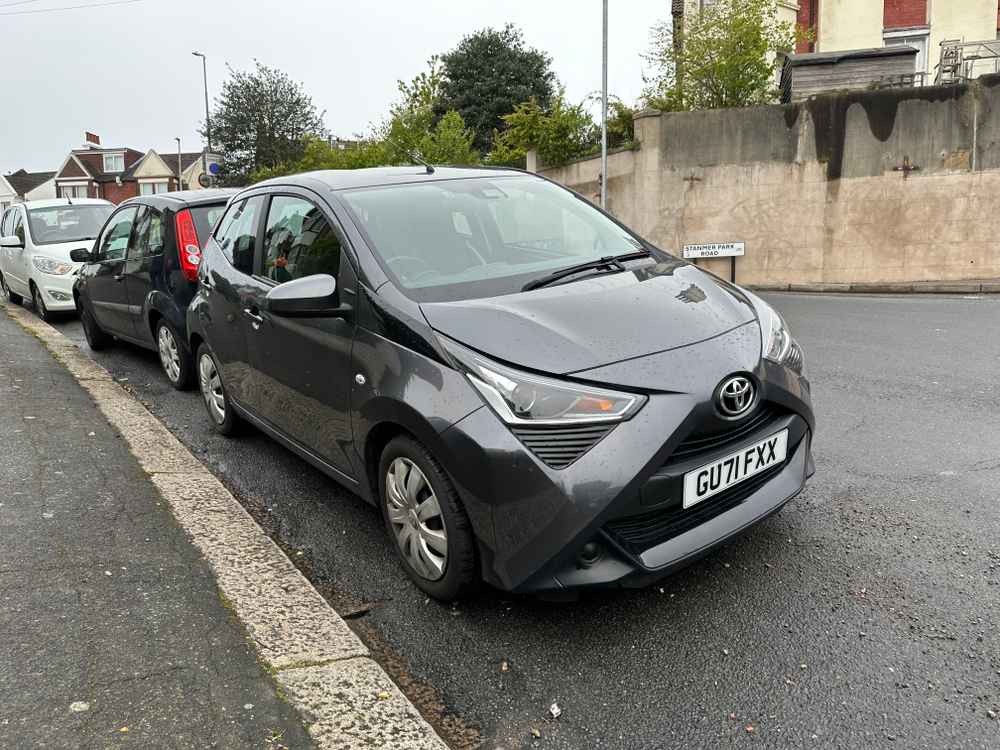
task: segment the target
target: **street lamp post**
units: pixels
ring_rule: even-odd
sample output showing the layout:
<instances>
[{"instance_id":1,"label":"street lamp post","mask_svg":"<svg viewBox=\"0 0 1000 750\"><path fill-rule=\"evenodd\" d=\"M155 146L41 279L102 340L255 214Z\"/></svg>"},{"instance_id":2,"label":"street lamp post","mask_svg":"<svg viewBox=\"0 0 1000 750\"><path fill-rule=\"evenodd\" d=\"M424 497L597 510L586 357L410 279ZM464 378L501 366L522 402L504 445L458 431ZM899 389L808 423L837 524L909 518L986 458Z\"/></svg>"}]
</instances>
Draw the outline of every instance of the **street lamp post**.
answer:
<instances>
[{"instance_id":1,"label":"street lamp post","mask_svg":"<svg viewBox=\"0 0 1000 750\"><path fill-rule=\"evenodd\" d=\"M182 162L181 139L180 137L175 137L177 144L177 190L183 190L182 177Z\"/></svg>"},{"instance_id":2,"label":"street lamp post","mask_svg":"<svg viewBox=\"0 0 1000 750\"><path fill-rule=\"evenodd\" d=\"M203 65L203 69L206 127L205 133L206 139L206 147L203 153L203 171L206 176L208 175L208 170L207 153L212 149L209 103L209 98L207 80L207 59L205 55L197 51L191 53L197 57L201 58Z\"/></svg>"},{"instance_id":3,"label":"street lamp post","mask_svg":"<svg viewBox=\"0 0 1000 750\"><path fill-rule=\"evenodd\" d=\"M601 190L600 197L602 210L607 208L608 158L608 134L607 129L608 107L608 0L603 0L603 57L602 80L602 111L601 128L602 132L601 155Z\"/></svg>"}]
</instances>

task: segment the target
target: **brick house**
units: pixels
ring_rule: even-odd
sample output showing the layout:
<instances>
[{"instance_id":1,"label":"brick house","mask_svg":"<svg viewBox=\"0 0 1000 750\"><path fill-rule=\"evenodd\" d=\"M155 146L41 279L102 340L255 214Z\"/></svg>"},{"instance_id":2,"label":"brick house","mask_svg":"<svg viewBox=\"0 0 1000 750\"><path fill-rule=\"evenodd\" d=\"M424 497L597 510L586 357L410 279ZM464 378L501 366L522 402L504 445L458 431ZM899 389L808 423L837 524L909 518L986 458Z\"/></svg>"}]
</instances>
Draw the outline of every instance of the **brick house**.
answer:
<instances>
[{"instance_id":1,"label":"brick house","mask_svg":"<svg viewBox=\"0 0 1000 750\"><path fill-rule=\"evenodd\" d=\"M916 71L925 75L929 81L934 81L942 52L942 42L949 41L995 43L1000 25L1000 0L799 0L798 23L814 32L815 41L799 45L798 52L831 52L899 45L911 46L918 51ZM973 69L974 75L997 71L999 64L993 59Z\"/></svg>"},{"instance_id":2,"label":"brick house","mask_svg":"<svg viewBox=\"0 0 1000 750\"><path fill-rule=\"evenodd\" d=\"M101 198L117 204L134 196L179 190L181 185L186 189L201 189L198 180L203 171L203 152L181 153L178 166L178 154L160 153L151 149L145 153L128 147L112 148L102 147L98 136L88 132L84 147L72 150L56 173L55 184L58 197L80 197ZM219 162L218 154L207 154L209 164Z\"/></svg>"}]
</instances>

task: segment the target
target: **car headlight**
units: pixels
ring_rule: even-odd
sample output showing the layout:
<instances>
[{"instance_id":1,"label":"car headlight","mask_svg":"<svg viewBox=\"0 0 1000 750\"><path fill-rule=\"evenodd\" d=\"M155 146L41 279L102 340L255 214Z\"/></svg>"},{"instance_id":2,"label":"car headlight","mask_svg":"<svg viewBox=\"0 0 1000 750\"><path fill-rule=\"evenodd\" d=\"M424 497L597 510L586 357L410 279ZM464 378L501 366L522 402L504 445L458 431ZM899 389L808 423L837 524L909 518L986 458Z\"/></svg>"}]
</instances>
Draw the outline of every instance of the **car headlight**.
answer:
<instances>
[{"instance_id":1,"label":"car headlight","mask_svg":"<svg viewBox=\"0 0 1000 750\"><path fill-rule=\"evenodd\" d=\"M759 318L762 337L762 357L777 364L783 365L804 376L805 372L804 352L792 336L785 321L775 309L758 297L748 294L756 307Z\"/></svg>"},{"instance_id":2,"label":"car headlight","mask_svg":"<svg viewBox=\"0 0 1000 750\"><path fill-rule=\"evenodd\" d=\"M65 275L71 273L74 269L73 264L42 256L32 256L32 263L37 270L43 273L54 275Z\"/></svg>"},{"instance_id":3,"label":"car headlight","mask_svg":"<svg viewBox=\"0 0 1000 750\"><path fill-rule=\"evenodd\" d=\"M537 375L520 372L494 362L467 348L442 338L442 344L482 397L506 423L514 425L555 425L616 422L631 418L647 400L644 396L573 384Z\"/></svg>"}]
</instances>

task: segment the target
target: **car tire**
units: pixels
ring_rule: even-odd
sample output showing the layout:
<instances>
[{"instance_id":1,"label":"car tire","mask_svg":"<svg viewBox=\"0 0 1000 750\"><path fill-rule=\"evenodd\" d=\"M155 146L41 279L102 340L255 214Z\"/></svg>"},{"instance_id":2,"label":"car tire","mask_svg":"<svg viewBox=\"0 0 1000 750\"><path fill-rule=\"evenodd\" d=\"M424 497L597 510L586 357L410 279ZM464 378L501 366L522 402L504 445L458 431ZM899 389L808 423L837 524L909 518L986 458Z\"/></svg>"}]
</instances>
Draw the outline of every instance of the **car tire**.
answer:
<instances>
[{"instance_id":1,"label":"car tire","mask_svg":"<svg viewBox=\"0 0 1000 750\"><path fill-rule=\"evenodd\" d=\"M93 351L99 351L107 348L113 344L114 338L102 329L87 306L81 301L79 307L79 311L81 322L88 345Z\"/></svg>"},{"instance_id":2,"label":"car tire","mask_svg":"<svg viewBox=\"0 0 1000 750\"><path fill-rule=\"evenodd\" d=\"M478 582L476 547L471 525L451 480L435 458L418 442L407 436L399 436L390 441L383 450L379 465L379 503L386 528L405 570L417 586L435 599L452 601L471 591Z\"/></svg>"},{"instance_id":3,"label":"car tire","mask_svg":"<svg viewBox=\"0 0 1000 750\"><path fill-rule=\"evenodd\" d=\"M0 274L0 287L10 302L15 305L21 305L24 301L22 296L11 291L1 272Z\"/></svg>"},{"instance_id":4,"label":"car tire","mask_svg":"<svg viewBox=\"0 0 1000 750\"><path fill-rule=\"evenodd\" d=\"M233 436L237 432L240 425L240 418L236 413L228 398L221 376L218 364L207 344L203 343L198 348L195 360L199 386L209 417L213 429L220 434L226 436Z\"/></svg>"},{"instance_id":5,"label":"car tire","mask_svg":"<svg viewBox=\"0 0 1000 750\"><path fill-rule=\"evenodd\" d=\"M194 366L193 359L189 351L182 343L183 339L179 336L173 326L164 320L159 320L155 330L155 338L162 368L170 384L177 390L183 391L189 388L194 380Z\"/></svg>"},{"instance_id":6,"label":"car tire","mask_svg":"<svg viewBox=\"0 0 1000 750\"><path fill-rule=\"evenodd\" d=\"M48 309L45 304L42 294L37 286L32 282L30 287L32 298L32 302L37 316L44 322L51 322L52 318L52 314Z\"/></svg>"}]
</instances>

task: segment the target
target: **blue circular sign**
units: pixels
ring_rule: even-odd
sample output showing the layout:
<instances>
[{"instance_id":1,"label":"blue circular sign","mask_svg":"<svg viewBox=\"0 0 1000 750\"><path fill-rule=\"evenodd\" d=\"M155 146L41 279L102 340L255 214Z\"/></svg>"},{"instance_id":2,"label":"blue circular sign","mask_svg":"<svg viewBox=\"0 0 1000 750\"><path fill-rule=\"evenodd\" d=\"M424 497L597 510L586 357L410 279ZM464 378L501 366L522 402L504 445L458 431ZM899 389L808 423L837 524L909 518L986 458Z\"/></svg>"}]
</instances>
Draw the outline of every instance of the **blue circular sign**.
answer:
<instances>
[{"instance_id":1,"label":"blue circular sign","mask_svg":"<svg viewBox=\"0 0 1000 750\"><path fill-rule=\"evenodd\" d=\"M213 162L209 164L209 172L213 175L218 175L220 168L218 164Z\"/></svg>"}]
</instances>

